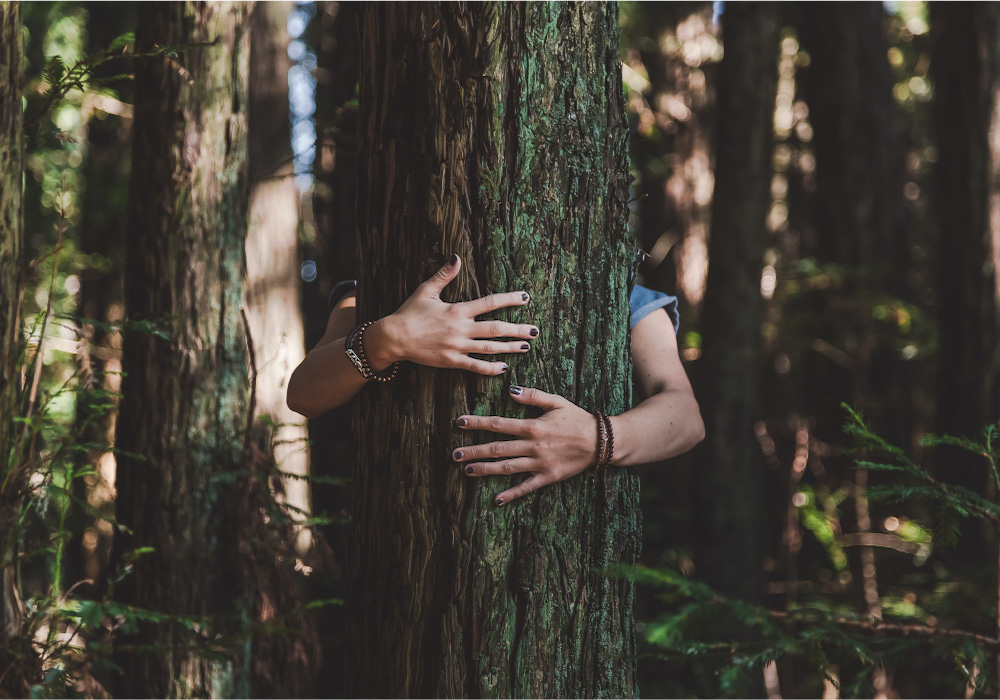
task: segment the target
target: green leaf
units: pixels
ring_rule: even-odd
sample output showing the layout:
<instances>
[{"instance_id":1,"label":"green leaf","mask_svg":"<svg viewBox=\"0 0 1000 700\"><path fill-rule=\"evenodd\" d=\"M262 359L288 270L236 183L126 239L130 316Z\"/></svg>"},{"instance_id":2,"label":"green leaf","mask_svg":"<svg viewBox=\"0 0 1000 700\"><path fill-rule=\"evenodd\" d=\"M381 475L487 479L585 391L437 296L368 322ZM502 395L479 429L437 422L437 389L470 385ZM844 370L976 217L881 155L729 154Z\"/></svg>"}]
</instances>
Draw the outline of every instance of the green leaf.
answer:
<instances>
[{"instance_id":1,"label":"green leaf","mask_svg":"<svg viewBox=\"0 0 1000 700\"><path fill-rule=\"evenodd\" d=\"M107 51L109 52L115 52L134 42L135 40L134 33L130 32L119 35L114 39L112 41L109 45Z\"/></svg>"},{"instance_id":2,"label":"green leaf","mask_svg":"<svg viewBox=\"0 0 1000 700\"><path fill-rule=\"evenodd\" d=\"M51 86L55 86L61 81L65 74L65 68L61 56L53 56L47 62L43 70L43 79Z\"/></svg>"}]
</instances>

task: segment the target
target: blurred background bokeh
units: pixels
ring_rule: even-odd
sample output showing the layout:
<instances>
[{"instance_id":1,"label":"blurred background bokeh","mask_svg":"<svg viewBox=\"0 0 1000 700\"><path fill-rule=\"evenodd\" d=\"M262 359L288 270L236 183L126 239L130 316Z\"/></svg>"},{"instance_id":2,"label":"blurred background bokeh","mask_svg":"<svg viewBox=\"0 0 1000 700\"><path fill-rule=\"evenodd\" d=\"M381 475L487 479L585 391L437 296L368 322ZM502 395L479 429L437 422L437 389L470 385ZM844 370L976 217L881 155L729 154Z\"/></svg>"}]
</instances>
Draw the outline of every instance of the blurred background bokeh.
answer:
<instances>
[{"instance_id":1,"label":"blurred background bokeh","mask_svg":"<svg viewBox=\"0 0 1000 700\"><path fill-rule=\"evenodd\" d=\"M897 471L857 469L844 402L862 413L874 432L936 478L997 503L997 483L981 456L948 444L928 449L924 435L945 434L979 440L1000 411L999 286L994 269L1000 250L1000 7L995 3L779 3L777 45L740 48L773 53L774 76L739 86L774 103L765 237L747 241L744 229L717 224L754 214L716 197L715 168L719 157L754 158L743 143L719 143L720 125L746 118L739 102L720 92L726 20L736 3L621 3L621 51L634 176L630 224L643 255L641 283L681 298L679 350L711 425L748 424L747 432L710 435L692 454L642 469L644 567L708 584L717 595L788 614L859 620L818 673L816 648L798 632L762 640L724 604L689 608L699 595L664 574L667 587L638 583L639 684L644 696L973 697L977 675L996 693L996 670L981 663L997 636L997 534L994 520L965 520L916 498L875 499L866 494L901 483ZM78 447L31 478L55 485L24 518L21 597L101 599L109 576L115 490L114 423L121 368L125 213L130 159L133 89L126 66L108 64L100 87L70 91L36 123L26 120L25 232L29 267L22 313L32 355L46 333L40 391L51 427L42 452L74 435ZM248 307L259 302L260 356L276 371L257 401L281 435L271 438L281 470L300 476L275 480L278 499L293 505L302 520L295 542L302 593L309 601L343 599L349 518L349 412L339 410L308 424L282 412L283 380L326 329L328 293L339 280L354 277L354 204L358 99L358 7L350 2L273 3L265 29L274 69L252 83L288 105L262 157L282 174L250 176L267 218L249 241ZM135 29L132 3L30 2L23 4L28 118L46 91L45 65L58 56L67 67ZM302 693L334 697L343 695L343 612L335 603L305 612L315 619L322 659ZM880 647L874 620L957 631L948 647L935 634L887 632L901 644ZM749 381L721 386L710 338ZM710 275L723 258L754 269L750 286ZM729 319L755 316L759 334L726 336ZM96 668L81 693L94 694L114 668ZM884 654L872 662L857 634ZM684 615L704 622L696 640ZM58 678L37 692L55 695Z\"/></svg>"}]
</instances>

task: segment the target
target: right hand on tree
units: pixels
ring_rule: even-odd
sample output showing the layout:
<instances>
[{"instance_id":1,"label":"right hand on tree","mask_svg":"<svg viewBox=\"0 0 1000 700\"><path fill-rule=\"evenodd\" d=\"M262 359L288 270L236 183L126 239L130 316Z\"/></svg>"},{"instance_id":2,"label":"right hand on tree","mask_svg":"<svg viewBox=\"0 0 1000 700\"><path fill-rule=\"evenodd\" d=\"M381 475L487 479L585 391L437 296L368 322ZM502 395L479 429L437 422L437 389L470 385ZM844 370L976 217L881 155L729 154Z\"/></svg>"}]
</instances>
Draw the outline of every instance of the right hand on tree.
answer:
<instances>
[{"instance_id":1,"label":"right hand on tree","mask_svg":"<svg viewBox=\"0 0 1000 700\"><path fill-rule=\"evenodd\" d=\"M509 323L493 320L477 321L475 317L505 308L526 305L531 299L525 291L492 294L469 302L447 303L440 298L441 291L459 274L462 260L454 254L451 261L418 287L397 311L373 324L365 334L365 343L372 367L379 372L397 361L404 360L431 367L467 370L489 376L498 376L509 368L503 361L488 361L470 357L470 353L489 355L512 353L523 354L531 348L526 341L537 336L539 331L534 325ZM517 338L523 340L503 341L490 340L497 338Z\"/></svg>"}]
</instances>

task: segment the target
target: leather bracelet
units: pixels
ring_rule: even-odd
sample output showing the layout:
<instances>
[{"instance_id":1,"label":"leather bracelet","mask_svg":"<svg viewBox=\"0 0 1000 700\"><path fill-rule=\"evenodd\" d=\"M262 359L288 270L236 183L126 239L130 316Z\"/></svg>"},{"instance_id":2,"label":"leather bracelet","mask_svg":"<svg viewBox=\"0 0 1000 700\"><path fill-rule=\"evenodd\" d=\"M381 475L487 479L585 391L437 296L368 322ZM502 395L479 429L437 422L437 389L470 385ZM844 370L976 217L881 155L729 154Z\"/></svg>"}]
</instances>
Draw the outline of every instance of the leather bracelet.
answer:
<instances>
[{"instance_id":1,"label":"leather bracelet","mask_svg":"<svg viewBox=\"0 0 1000 700\"><path fill-rule=\"evenodd\" d=\"M366 321L353 329L345 339L345 352L359 373L367 380L373 380L381 382L388 382L396 376L398 370L399 362L395 362L388 368L381 372L374 372L368 360L364 348L363 334L365 330L375 323L375 321ZM357 342L357 351L353 348Z\"/></svg>"}]
</instances>

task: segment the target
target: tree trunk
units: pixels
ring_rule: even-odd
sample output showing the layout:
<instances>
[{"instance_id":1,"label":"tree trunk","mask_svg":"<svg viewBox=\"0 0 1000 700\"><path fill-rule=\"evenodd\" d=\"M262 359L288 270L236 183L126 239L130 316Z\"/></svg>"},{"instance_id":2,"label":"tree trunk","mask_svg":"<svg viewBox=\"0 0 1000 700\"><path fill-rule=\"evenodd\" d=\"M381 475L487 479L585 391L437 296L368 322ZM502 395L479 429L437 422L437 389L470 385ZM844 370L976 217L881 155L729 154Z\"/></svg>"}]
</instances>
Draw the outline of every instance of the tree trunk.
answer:
<instances>
[{"instance_id":1,"label":"tree trunk","mask_svg":"<svg viewBox=\"0 0 1000 700\"><path fill-rule=\"evenodd\" d=\"M233 484L247 467L244 455L250 408L247 342L241 310L245 269L244 246L247 227L247 127L249 56L248 3L144 3L139 9L136 51L150 51L154 45L186 46L178 59L150 58L137 60L133 164L129 199L125 289L129 322L157 324L167 335L130 329L124 341L122 403L117 426L119 456L117 518L133 531L115 546L120 557L139 546L155 550L140 557L115 593L121 602L174 615L205 617L198 635L173 622L141 626L116 659L122 668L117 696L248 696L248 644L225 635L245 633L251 606L241 589L236 530L250 526ZM129 651L129 642L154 647ZM197 648L211 642L212 655Z\"/></svg>"},{"instance_id":2,"label":"tree trunk","mask_svg":"<svg viewBox=\"0 0 1000 700\"><path fill-rule=\"evenodd\" d=\"M271 429L263 422L255 422L255 438L263 449L272 453L279 470L305 478L309 472L308 434L302 417L288 409L285 399L287 379L305 356L301 307L298 245L299 195L294 185L287 76L290 67L286 22L291 2L267 2L254 9L250 77L250 224L247 236L247 314L254 352L256 371L255 418L267 417L275 427ZM310 494L306 479L284 479L283 498L303 516L310 511ZM309 529L301 529L297 540L302 551L309 547Z\"/></svg>"},{"instance_id":3,"label":"tree trunk","mask_svg":"<svg viewBox=\"0 0 1000 700\"><path fill-rule=\"evenodd\" d=\"M86 579L94 584L75 588L76 594L101 598L106 591L106 569L113 538L113 528L108 520L95 516L95 510L105 515L113 515L114 479L113 437L120 375L121 335L102 325L120 321L124 264L124 198L128 190L131 117L119 102L118 108L97 106L84 113L87 125L85 159L81 169L85 181L80 208L78 244L82 259L77 272L81 286L77 298L78 329L82 342L77 355L80 368L80 385L76 391L74 436L90 449L78 452L75 467L79 472L92 469L97 472L71 482L78 504L90 504L90 509L74 504L68 530L74 534L67 548L65 569L69 586ZM96 1L87 5L86 54L94 54L108 47L113 39L135 28L135 8ZM113 63L94 68L94 77L107 78L116 74L122 67ZM119 99L130 105L133 101L129 83L122 84Z\"/></svg>"},{"instance_id":4,"label":"tree trunk","mask_svg":"<svg viewBox=\"0 0 1000 700\"><path fill-rule=\"evenodd\" d=\"M249 100L249 170L250 174L249 227L246 243L247 266L246 301L255 371L254 425L250 437L264 457L262 465L305 478L310 471L307 429L302 417L288 409L285 399L287 378L305 355L301 308L298 241L300 197L294 182L289 114L287 21L291 2L256 3L253 13ZM313 616L298 615L284 623L292 633L255 635L253 650L252 689L254 696L291 697L315 694L314 675L319 648ZM280 539L266 544L261 563L276 576L260 588L272 608L286 612L301 604L303 582L291 567L267 560L267 546L277 545L290 560L309 549L311 530L300 526L293 532L279 534ZM300 524L311 510L309 482L303 478L286 477L275 483L295 522ZM267 621L267 613L261 617L258 603L257 619ZM266 478L259 486L267 488Z\"/></svg>"},{"instance_id":5,"label":"tree trunk","mask_svg":"<svg viewBox=\"0 0 1000 700\"><path fill-rule=\"evenodd\" d=\"M621 413L631 402L627 279L632 256L626 226L628 179L625 120L617 46L617 7L612 3L493 4L372 4L365 7L362 31L359 215L359 319L389 314L453 252L462 256L466 266L444 296L453 301L521 287L532 293L532 304L499 317L533 322L542 330L531 354L508 359L512 369L499 380L408 365L392 383L366 387L357 401L354 424L356 438L354 536L348 616L349 696L636 696L631 583L603 572L618 563L635 563L640 546L637 474L631 469L613 469L551 485L520 501L496 509L491 498L515 479L469 480L449 456L463 441L451 425L459 413L523 415L507 397L510 382L559 393L587 409Z\"/></svg>"},{"instance_id":6,"label":"tree trunk","mask_svg":"<svg viewBox=\"0 0 1000 700\"><path fill-rule=\"evenodd\" d=\"M867 272L891 273L900 267L892 264L891 219L901 205L901 185L898 167L892 93L893 78L887 56L888 36L885 11L880 3L848 2L844 3L809 3L801 6L800 36L803 48L810 53L810 67L803 69L801 82L815 134L817 201L816 223L819 228L816 253L820 259L855 267L881 267Z\"/></svg>"},{"instance_id":7,"label":"tree trunk","mask_svg":"<svg viewBox=\"0 0 1000 700\"><path fill-rule=\"evenodd\" d=\"M14 638L21 632L22 612L15 585L17 539L19 532L17 521L25 474L19 473L11 454L15 441L17 398L19 394L20 338L19 303L23 248L22 180L24 165L21 65L22 51L21 2L0 3L0 650L10 649ZM5 654L0 653L0 662L4 661Z\"/></svg>"},{"instance_id":8,"label":"tree trunk","mask_svg":"<svg viewBox=\"0 0 1000 700\"><path fill-rule=\"evenodd\" d=\"M309 28L317 54L315 123L318 137L317 156L313 166L314 186L311 198L316 232L315 257L318 263L318 277L306 298L308 346L314 345L325 331L329 317L328 300L330 291L338 281L355 278L358 270L355 247L355 207L358 176L358 113L356 95L360 54L359 22L363 4L356 2L318 2L316 16ZM346 594L345 572L351 544L349 522L352 493L348 483L314 483L312 493L315 512L333 514L332 522L322 528L321 535L329 545L312 580L317 598L343 598ZM348 480L352 472L351 404L347 404L309 422L311 460L317 474ZM319 683L332 697L345 695L344 645L345 611L343 606L328 606L316 611L322 638L322 659Z\"/></svg>"},{"instance_id":9,"label":"tree trunk","mask_svg":"<svg viewBox=\"0 0 1000 700\"><path fill-rule=\"evenodd\" d=\"M735 3L727 5L721 21L725 51L721 65L717 92L718 130L707 289L702 321L705 350L698 369L698 393L706 423L706 440L697 450L701 545L697 560L700 575L717 590L749 600L760 600L763 594L761 513L763 466L752 428L757 417L763 310L760 288L764 249L768 239L766 221L769 207L775 94L777 76L779 13L775 3Z\"/></svg>"},{"instance_id":10,"label":"tree trunk","mask_svg":"<svg viewBox=\"0 0 1000 700\"><path fill-rule=\"evenodd\" d=\"M1000 347L998 343L996 272L999 237L993 238L990 230L1000 225L1000 216L989 211L1000 190L996 173L1000 163L1000 149L990 143L991 130L996 114L1000 51L1000 9L993 3L976 4L931 2L932 27L937 34L929 71L935 90L932 114L938 155L934 173L932 206L938 229L938 301L940 332L936 418L936 432L977 437L988 423L996 421L1000 404ZM992 480L978 456L954 449L940 465L942 478L986 494ZM985 528L977 523L966 526L957 546L965 561L978 561L985 545Z\"/></svg>"}]
</instances>

